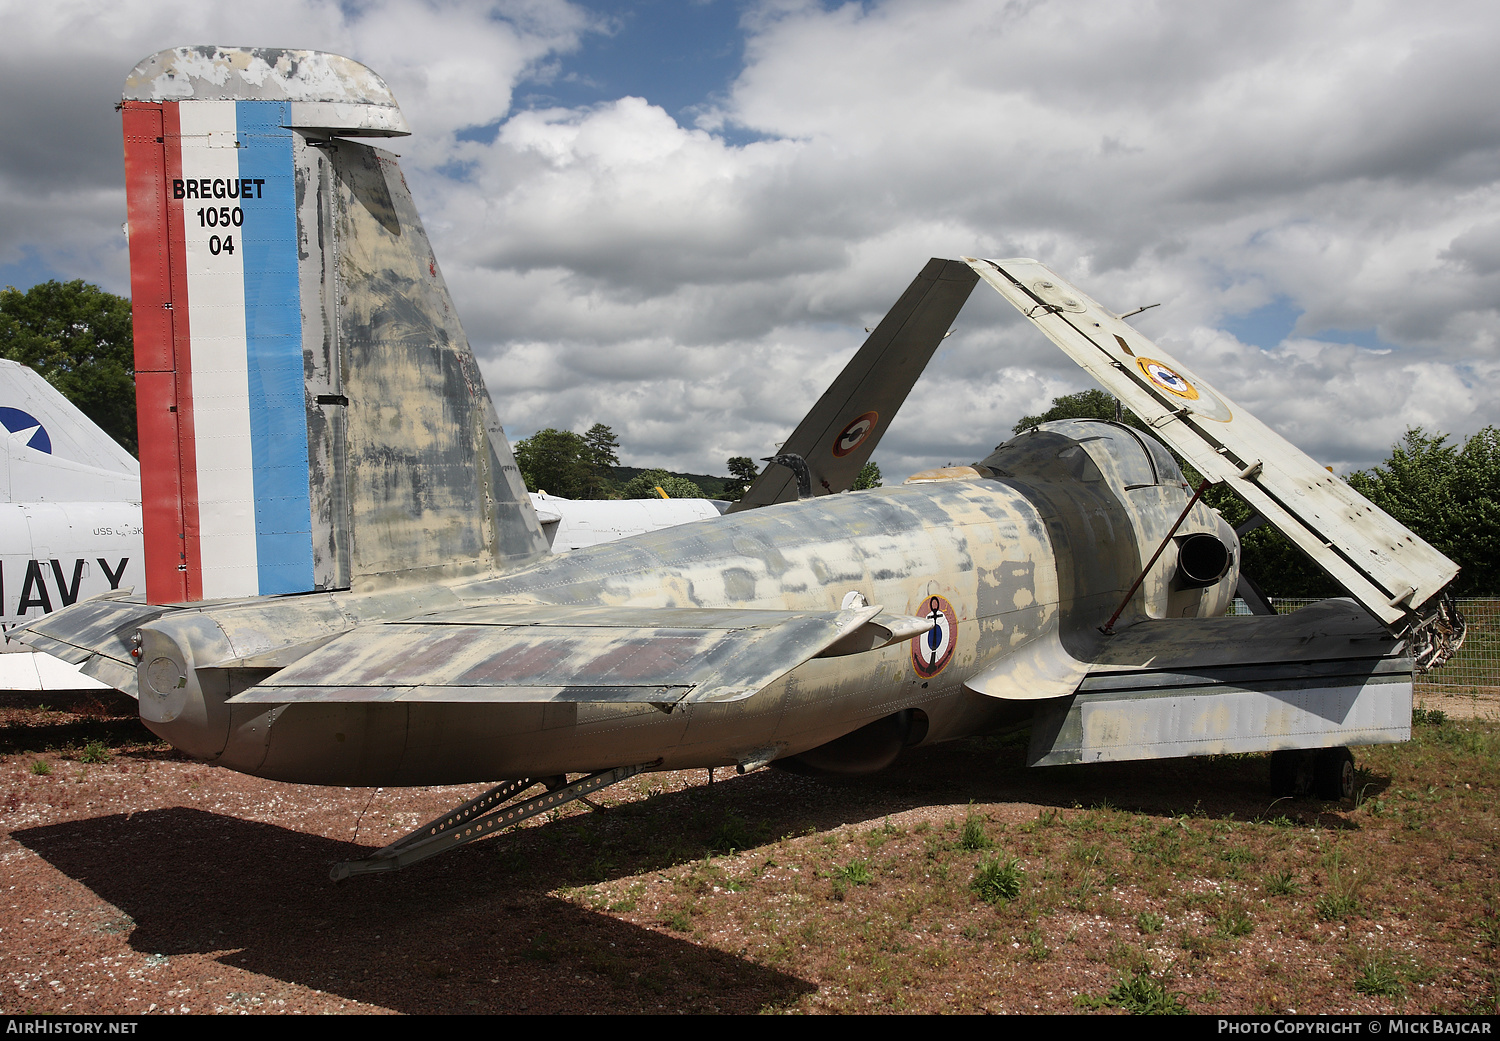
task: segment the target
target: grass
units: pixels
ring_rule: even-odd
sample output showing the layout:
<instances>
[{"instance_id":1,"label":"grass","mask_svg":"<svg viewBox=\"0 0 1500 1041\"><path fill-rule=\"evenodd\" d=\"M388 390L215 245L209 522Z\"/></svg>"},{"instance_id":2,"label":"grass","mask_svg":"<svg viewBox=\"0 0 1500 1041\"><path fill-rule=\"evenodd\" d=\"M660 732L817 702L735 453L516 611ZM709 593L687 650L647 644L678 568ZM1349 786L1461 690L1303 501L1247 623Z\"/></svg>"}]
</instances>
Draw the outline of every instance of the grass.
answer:
<instances>
[{"instance_id":1,"label":"grass","mask_svg":"<svg viewBox=\"0 0 1500 1041\"><path fill-rule=\"evenodd\" d=\"M1164 982L1145 969L1121 978L1103 998L1086 998L1081 996L1075 1002L1079 1007L1094 1009L1106 1007L1117 1007L1137 1015L1180 1015L1188 1013L1185 996L1178 992L1169 991Z\"/></svg>"},{"instance_id":2,"label":"grass","mask_svg":"<svg viewBox=\"0 0 1500 1041\"><path fill-rule=\"evenodd\" d=\"M1290 871L1282 870L1267 876L1264 880L1263 885L1266 893L1271 896L1285 897L1298 895L1301 891L1301 886Z\"/></svg>"},{"instance_id":3,"label":"grass","mask_svg":"<svg viewBox=\"0 0 1500 1041\"><path fill-rule=\"evenodd\" d=\"M971 811L966 817L960 834L959 843L960 848L970 851L980 851L987 850L993 847L995 843L986 834L984 818Z\"/></svg>"},{"instance_id":4,"label":"grass","mask_svg":"<svg viewBox=\"0 0 1500 1041\"><path fill-rule=\"evenodd\" d=\"M987 858L978 865L971 887L982 899L991 904L1015 899L1021 894L1025 873L1018 858L1013 857L1008 860Z\"/></svg>"},{"instance_id":5,"label":"grass","mask_svg":"<svg viewBox=\"0 0 1500 1041\"><path fill-rule=\"evenodd\" d=\"M1354 989L1360 993L1371 996L1392 997L1400 997L1405 991L1405 986L1400 973L1393 964L1383 958L1373 957L1362 962L1353 981Z\"/></svg>"},{"instance_id":6,"label":"grass","mask_svg":"<svg viewBox=\"0 0 1500 1041\"><path fill-rule=\"evenodd\" d=\"M1164 916L1144 910L1136 916L1135 923L1141 934L1152 935L1160 932L1164 924Z\"/></svg>"}]
</instances>

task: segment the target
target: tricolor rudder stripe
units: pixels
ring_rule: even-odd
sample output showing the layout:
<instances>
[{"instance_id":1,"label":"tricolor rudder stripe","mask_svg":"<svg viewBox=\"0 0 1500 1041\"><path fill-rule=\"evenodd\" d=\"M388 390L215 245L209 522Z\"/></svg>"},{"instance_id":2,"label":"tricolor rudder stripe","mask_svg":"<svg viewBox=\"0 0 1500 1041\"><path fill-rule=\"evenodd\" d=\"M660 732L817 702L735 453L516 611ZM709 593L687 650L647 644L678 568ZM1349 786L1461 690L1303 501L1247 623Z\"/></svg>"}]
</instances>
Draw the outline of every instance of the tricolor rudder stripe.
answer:
<instances>
[{"instance_id":1,"label":"tricolor rudder stripe","mask_svg":"<svg viewBox=\"0 0 1500 1041\"><path fill-rule=\"evenodd\" d=\"M289 101L190 101L126 105L126 163L131 202L133 292L136 298L140 420L143 446L150 440L155 459L143 458L143 496L147 530L147 595L156 602L306 591L314 585L307 418L298 256L294 142ZM165 288L171 327L171 352L161 351L162 331L141 308L153 285ZM130 132L148 108L160 108L160 137ZM159 206L134 197L147 189L161 194Z\"/></svg>"}]
</instances>

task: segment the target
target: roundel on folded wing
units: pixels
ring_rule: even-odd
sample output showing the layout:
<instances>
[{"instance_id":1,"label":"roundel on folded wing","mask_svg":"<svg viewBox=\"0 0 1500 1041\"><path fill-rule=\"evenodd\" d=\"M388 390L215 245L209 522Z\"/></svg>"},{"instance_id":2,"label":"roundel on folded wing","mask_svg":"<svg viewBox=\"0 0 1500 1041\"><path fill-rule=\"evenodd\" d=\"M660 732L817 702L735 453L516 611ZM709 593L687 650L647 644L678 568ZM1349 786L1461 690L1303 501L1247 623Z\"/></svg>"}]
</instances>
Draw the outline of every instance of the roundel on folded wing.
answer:
<instances>
[{"instance_id":1,"label":"roundel on folded wing","mask_svg":"<svg viewBox=\"0 0 1500 1041\"><path fill-rule=\"evenodd\" d=\"M48 433L38 420L29 414L19 409L0 406L0 424L13 436L13 440L19 440L28 447L49 454L53 451Z\"/></svg>"},{"instance_id":2,"label":"roundel on folded wing","mask_svg":"<svg viewBox=\"0 0 1500 1041\"><path fill-rule=\"evenodd\" d=\"M1137 364L1154 385L1182 398L1196 400L1199 396L1197 389L1185 378L1172 368L1159 361L1144 357L1138 357Z\"/></svg>"},{"instance_id":3,"label":"roundel on folded wing","mask_svg":"<svg viewBox=\"0 0 1500 1041\"><path fill-rule=\"evenodd\" d=\"M1155 387L1168 392L1183 402L1182 407L1197 415L1222 422L1229 422L1232 418L1232 413L1226 404L1209 388L1197 386L1179 371L1161 361L1143 356L1136 358L1136 364Z\"/></svg>"},{"instance_id":4,"label":"roundel on folded wing","mask_svg":"<svg viewBox=\"0 0 1500 1041\"><path fill-rule=\"evenodd\" d=\"M832 449L833 454L837 457L844 457L856 449L872 432L878 421L878 412L870 411L861 415L847 424L835 439Z\"/></svg>"},{"instance_id":5,"label":"roundel on folded wing","mask_svg":"<svg viewBox=\"0 0 1500 1041\"><path fill-rule=\"evenodd\" d=\"M948 599L938 595L932 595L926 598L921 615L934 623L933 628L911 639L911 659L914 671L923 678L931 678L941 672L951 661L956 644L956 613Z\"/></svg>"}]
</instances>

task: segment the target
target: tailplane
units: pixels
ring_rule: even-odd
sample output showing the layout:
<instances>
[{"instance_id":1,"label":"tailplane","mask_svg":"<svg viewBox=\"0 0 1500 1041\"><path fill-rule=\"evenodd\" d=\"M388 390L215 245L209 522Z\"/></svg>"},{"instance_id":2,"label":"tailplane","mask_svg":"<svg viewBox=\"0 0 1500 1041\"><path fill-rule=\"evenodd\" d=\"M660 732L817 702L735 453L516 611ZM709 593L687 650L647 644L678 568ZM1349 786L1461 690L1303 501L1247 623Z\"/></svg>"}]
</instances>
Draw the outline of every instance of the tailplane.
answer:
<instances>
[{"instance_id":1,"label":"tailplane","mask_svg":"<svg viewBox=\"0 0 1500 1041\"><path fill-rule=\"evenodd\" d=\"M440 581L523 562L546 552L546 543L394 154L349 139L407 135L400 109L380 77L347 58L312 51L186 47L161 52L138 65L127 80L123 107L148 600L158 603Z\"/></svg>"}]
</instances>

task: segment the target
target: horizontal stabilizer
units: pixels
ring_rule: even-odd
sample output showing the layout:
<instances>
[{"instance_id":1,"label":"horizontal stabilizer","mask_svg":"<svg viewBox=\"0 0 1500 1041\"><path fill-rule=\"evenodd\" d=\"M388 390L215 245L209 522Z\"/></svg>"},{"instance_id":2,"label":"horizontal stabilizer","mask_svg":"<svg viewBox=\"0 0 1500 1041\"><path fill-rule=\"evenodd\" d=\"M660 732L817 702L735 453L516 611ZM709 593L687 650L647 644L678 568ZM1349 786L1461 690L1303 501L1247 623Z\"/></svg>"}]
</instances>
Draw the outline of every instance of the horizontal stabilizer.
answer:
<instances>
[{"instance_id":1,"label":"horizontal stabilizer","mask_svg":"<svg viewBox=\"0 0 1500 1041\"><path fill-rule=\"evenodd\" d=\"M236 697L230 703L431 702L443 703L632 702L669 706L682 703L738 701L748 697L870 622L882 609L876 606L821 612L504 605L432 614L400 622L363 626L337 638Z\"/></svg>"},{"instance_id":2,"label":"horizontal stabilizer","mask_svg":"<svg viewBox=\"0 0 1500 1041\"><path fill-rule=\"evenodd\" d=\"M1033 259L987 260L964 258L976 272L1206 477L1229 486L1388 627L1397 629L1453 580L1459 569L1452 562L1107 309Z\"/></svg>"},{"instance_id":3,"label":"horizontal stabilizer","mask_svg":"<svg viewBox=\"0 0 1500 1041\"><path fill-rule=\"evenodd\" d=\"M64 613L51 614L27 622L25 626L9 631L8 636L32 648L55 656L73 664L80 664L97 654L112 658L134 669L131 638L140 625L156 618L171 609L143 603L139 597L130 596L128 590L120 590L79 603Z\"/></svg>"},{"instance_id":4,"label":"horizontal stabilizer","mask_svg":"<svg viewBox=\"0 0 1500 1041\"><path fill-rule=\"evenodd\" d=\"M41 617L9 632L8 636L34 649L80 667L82 673L132 696L137 696L137 663L133 638L140 626L173 609L144 603L129 590L116 590L77 604L62 612Z\"/></svg>"}]
</instances>

